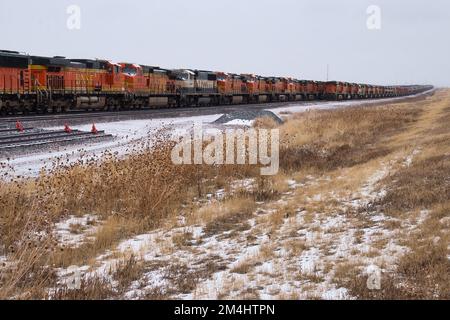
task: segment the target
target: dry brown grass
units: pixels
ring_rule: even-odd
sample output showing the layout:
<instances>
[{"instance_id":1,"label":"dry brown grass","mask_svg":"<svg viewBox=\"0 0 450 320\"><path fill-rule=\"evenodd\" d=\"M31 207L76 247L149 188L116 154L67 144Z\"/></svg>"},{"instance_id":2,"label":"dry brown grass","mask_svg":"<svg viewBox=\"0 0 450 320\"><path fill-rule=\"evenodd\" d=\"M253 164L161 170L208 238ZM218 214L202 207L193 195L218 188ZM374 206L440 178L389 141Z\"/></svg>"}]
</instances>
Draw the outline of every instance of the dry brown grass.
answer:
<instances>
[{"instance_id":1,"label":"dry brown grass","mask_svg":"<svg viewBox=\"0 0 450 320\"><path fill-rule=\"evenodd\" d=\"M394 213L400 211L409 211L415 209L428 209L434 205L443 204L450 199L450 155L439 155L419 161L407 169L401 170L389 178L386 182L389 186L389 190L385 198L380 201L383 206L390 213Z\"/></svg>"},{"instance_id":2,"label":"dry brown grass","mask_svg":"<svg viewBox=\"0 0 450 320\"><path fill-rule=\"evenodd\" d=\"M273 129L279 126L277 122L272 118L267 116L264 117L256 118L253 124L253 127L256 128Z\"/></svg>"},{"instance_id":3,"label":"dry brown grass","mask_svg":"<svg viewBox=\"0 0 450 320\"><path fill-rule=\"evenodd\" d=\"M230 271L231 273L242 274L247 274L253 269L258 266L262 265L265 261L269 261L274 255L274 251L275 247L271 244L265 244L260 247L257 254L246 257L237 263Z\"/></svg>"},{"instance_id":4,"label":"dry brown grass","mask_svg":"<svg viewBox=\"0 0 450 320\"><path fill-rule=\"evenodd\" d=\"M112 298L117 297L117 293L110 282L104 279L98 278L94 278L92 279L85 279L81 280L81 287L78 289L70 289L66 287L59 288L52 296L47 296L46 298L57 300L104 300Z\"/></svg>"},{"instance_id":5,"label":"dry brown grass","mask_svg":"<svg viewBox=\"0 0 450 320\"><path fill-rule=\"evenodd\" d=\"M182 233L178 233L172 236L172 241L175 246L179 248L187 247L192 245L193 237L192 233L190 232L184 232Z\"/></svg>"},{"instance_id":6,"label":"dry brown grass","mask_svg":"<svg viewBox=\"0 0 450 320\"><path fill-rule=\"evenodd\" d=\"M214 204L205 208L201 209L199 213L203 222L205 225L204 232L206 237L221 233L225 231L235 231L235 232L247 230L251 227L247 224L247 220L253 215L256 205L254 201L250 198L234 198L221 203Z\"/></svg>"},{"instance_id":7,"label":"dry brown grass","mask_svg":"<svg viewBox=\"0 0 450 320\"><path fill-rule=\"evenodd\" d=\"M404 290L417 299L450 299L450 261L448 257L448 242L441 241L437 243L430 241L423 241L423 238L419 243L412 246L412 251L400 259L396 274L393 277L394 283L403 285Z\"/></svg>"},{"instance_id":8,"label":"dry brown grass","mask_svg":"<svg viewBox=\"0 0 450 320\"><path fill-rule=\"evenodd\" d=\"M408 125L416 121L420 113L420 108L409 105L402 107L391 105L369 108L359 107L342 109L330 111L313 111L296 116L281 127L282 133L282 143L280 151L280 163L282 168L286 170L296 170L304 168L313 168L321 171L353 166L387 155L391 150L382 144L386 139L403 129Z\"/></svg>"},{"instance_id":9,"label":"dry brown grass","mask_svg":"<svg viewBox=\"0 0 450 320\"><path fill-rule=\"evenodd\" d=\"M114 271L112 275L113 278L117 283L115 290L120 294L124 294L133 282L137 281L141 278L145 271L145 266L143 262L138 260L133 254L132 256L119 264Z\"/></svg>"}]
</instances>

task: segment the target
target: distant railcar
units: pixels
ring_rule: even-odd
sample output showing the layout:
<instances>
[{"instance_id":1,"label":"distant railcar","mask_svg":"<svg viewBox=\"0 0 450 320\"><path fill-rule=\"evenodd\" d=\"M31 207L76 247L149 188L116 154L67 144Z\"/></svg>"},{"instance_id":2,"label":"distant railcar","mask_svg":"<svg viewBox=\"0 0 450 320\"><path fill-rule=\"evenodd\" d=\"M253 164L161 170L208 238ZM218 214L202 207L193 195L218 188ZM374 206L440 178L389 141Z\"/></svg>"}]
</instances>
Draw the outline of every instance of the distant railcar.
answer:
<instances>
[{"instance_id":1,"label":"distant railcar","mask_svg":"<svg viewBox=\"0 0 450 320\"><path fill-rule=\"evenodd\" d=\"M359 99L367 99L368 97L368 86L365 84L360 84L358 90L358 95Z\"/></svg>"},{"instance_id":2,"label":"distant railcar","mask_svg":"<svg viewBox=\"0 0 450 320\"><path fill-rule=\"evenodd\" d=\"M343 100L346 93L348 89L344 83L342 82L334 81L330 81L325 84L324 95L325 99L330 100Z\"/></svg>"},{"instance_id":3,"label":"distant railcar","mask_svg":"<svg viewBox=\"0 0 450 320\"><path fill-rule=\"evenodd\" d=\"M241 74L240 77L242 81L243 85L243 89L245 90L247 102L250 103L255 103L259 102L259 98L262 93L264 92L265 84L262 88L260 81L261 80L258 76L250 74Z\"/></svg>"},{"instance_id":4,"label":"distant railcar","mask_svg":"<svg viewBox=\"0 0 450 320\"><path fill-rule=\"evenodd\" d=\"M351 99L359 99L359 93L360 85L355 83L351 83L350 86L350 93Z\"/></svg>"},{"instance_id":5,"label":"distant railcar","mask_svg":"<svg viewBox=\"0 0 450 320\"><path fill-rule=\"evenodd\" d=\"M342 85L342 96L341 101L342 99L347 100L351 98L351 84L346 82L343 82Z\"/></svg>"},{"instance_id":6,"label":"distant railcar","mask_svg":"<svg viewBox=\"0 0 450 320\"><path fill-rule=\"evenodd\" d=\"M213 94L217 93L217 76L214 72L210 71L204 71L196 70L194 71L195 77L195 85L196 91L197 93L206 94Z\"/></svg>"},{"instance_id":7,"label":"distant railcar","mask_svg":"<svg viewBox=\"0 0 450 320\"><path fill-rule=\"evenodd\" d=\"M235 74L230 74L222 72L216 73L217 77L217 82L218 92L220 96L220 100L221 104L238 104L244 102L244 97L248 92L246 84L243 77L239 75Z\"/></svg>"},{"instance_id":8,"label":"distant railcar","mask_svg":"<svg viewBox=\"0 0 450 320\"><path fill-rule=\"evenodd\" d=\"M314 81L310 80L303 80L302 83L302 87L301 96L302 94L304 100L312 100L316 99L317 95L319 94L319 90L318 83Z\"/></svg>"},{"instance_id":9,"label":"distant railcar","mask_svg":"<svg viewBox=\"0 0 450 320\"><path fill-rule=\"evenodd\" d=\"M153 107L175 106L177 103L176 99L174 98L176 90L175 80L170 78L169 74L170 72L169 70L158 67L151 66L141 65L146 86L146 90L148 98L148 106Z\"/></svg>"}]
</instances>

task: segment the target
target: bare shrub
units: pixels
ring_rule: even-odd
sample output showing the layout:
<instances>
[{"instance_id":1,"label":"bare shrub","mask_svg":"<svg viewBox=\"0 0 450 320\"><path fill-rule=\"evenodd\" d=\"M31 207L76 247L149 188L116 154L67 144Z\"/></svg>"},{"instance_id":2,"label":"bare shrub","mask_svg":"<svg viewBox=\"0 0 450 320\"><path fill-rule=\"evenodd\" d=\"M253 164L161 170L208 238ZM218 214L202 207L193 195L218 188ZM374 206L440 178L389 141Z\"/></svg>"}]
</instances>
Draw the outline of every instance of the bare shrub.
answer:
<instances>
[{"instance_id":1,"label":"bare shrub","mask_svg":"<svg viewBox=\"0 0 450 320\"><path fill-rule=\"evenodd\" d=\"M253 126L255 128L273 129L278 127L279 126L277 122L272 118L267 116L266 116L255 119Z\"/></svg>"}]
</instances>

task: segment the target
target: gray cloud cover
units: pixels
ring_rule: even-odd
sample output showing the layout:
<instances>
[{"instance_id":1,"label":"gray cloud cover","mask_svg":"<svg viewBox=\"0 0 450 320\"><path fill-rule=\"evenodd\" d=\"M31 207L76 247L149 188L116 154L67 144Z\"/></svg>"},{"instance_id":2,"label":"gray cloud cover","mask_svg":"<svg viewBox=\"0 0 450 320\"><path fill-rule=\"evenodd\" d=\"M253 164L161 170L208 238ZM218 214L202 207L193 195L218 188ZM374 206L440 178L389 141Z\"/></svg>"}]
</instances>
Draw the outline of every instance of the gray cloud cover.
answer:
<instances>
[{"instance_id":1,"label":"gray cloud cover","mask_svg":"<svg viewBox=\"0 0 450 320\"><path fill-rule=\"evenodd\" d=\"M325 80L326 74L326 64L330 63L330 77L341 80L384 84L415 83L432 83L439 86L450 86L450 2L445 0L370 0L277 0L219 0L130 0L126 1L110 0L49 0L31 1L19 0L11 1L1 0L0 11L1 48L45 55L64 55L71 57L109 58L113 60L135 62L168 67L187 67L236 72L250 72L266 75L284 75L307 79ZM382 29L377 31L367 29L366 24L367 17L366 10L369 5L378 5L382 11ZM67 7L73 4L81 7L81 30L67 30Z\"/></svg>"}]
</instances>

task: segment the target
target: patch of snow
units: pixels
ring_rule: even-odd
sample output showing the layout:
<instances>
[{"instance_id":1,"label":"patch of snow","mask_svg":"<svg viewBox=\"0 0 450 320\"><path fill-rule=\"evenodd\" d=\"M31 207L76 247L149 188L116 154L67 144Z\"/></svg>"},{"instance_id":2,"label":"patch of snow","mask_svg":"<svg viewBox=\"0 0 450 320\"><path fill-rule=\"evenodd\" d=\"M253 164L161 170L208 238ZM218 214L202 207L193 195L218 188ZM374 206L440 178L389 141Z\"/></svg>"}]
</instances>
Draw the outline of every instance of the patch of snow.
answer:
<instances>
[{"instance_id":1,"label":"patch of snow","mask_svg":"<svg viewBox=\"0 0 450 320\"><path fill-rule=\"evenodd\" d=\"M316 274L317 269L317 265L320 259L320 253L318 249L316 248L311 248L311 249L303 253L302 254L299 260L301 273L307 275L312 275Z\"/></svg>"},{"instance_id":2,"label":"patch of snow","mask_svg":"<svg viewBox=\"0 0 450 320\"><path fill-rule=\"evenodd\" d=\"M254 188L255 180L254 178L249 178L247 179L237 180L232 183L231 185L231 189L234 191L241 189L248 190L246 191L250 191Z\"/></svg>"},{"instance_id":3,"label":"patch of snow","mask_svg":"<svg viewBox=\"0 0 450 320\"><path fill-rule=\"evenodd\" d=\"M230 126L241 126L252 127L255 121L253 120L235 119L226 123L225 124L225 125Z\"/></svg>"},{"instance_id":4,"label":"patch of snow","mask_svg":"<svg viewBox=\"0 0 450 320\"><path fill-rule=\"evenodd\" d=\"M407 156L404 162L404 166L406 167L410 167L413 163L415 157L419 154L420 154L421 150L419 149L415 149L411 154Z\"/></svg>"},{"instance_id":5,"label":"patch of snow","mask_svg":"<svg viewBox=\"0 0 450 320\"><path fill-rule=\"evenodd\" d=\"M325 300L346 300L350 299L348 291L346 288L339 288L337 289L330 289L323 293L321 298Z\"/></svg>"},{"instance_id":6,"label":"patch of snow","mask_svg":"<svg viewBox=\"0 0 450 320\"><path fill-rule=\"evenodd\" d=\"M135 254L135 255L140 253L144 251L148 248L151 242L155 240L155 234L143 234L145 235L140 235L128 240L122 242L118 245L117 250L122 253L129 252Z\"/></svg>"},{"instance_id":7,"label":"patch of snow","mask_svg":"<svg viewBox=\"0 0 450 320\"><path fill-rule=\"evenodd\" d=\"M59 222L55 224L54 233L59 243L63 244L70 247L78 247L84 243L85 241L90 240L95 233L99 228L98 223L97 216L93 215L85 215L81 217L70 216L68 219Z\"/></svg>"}]
</instances>

